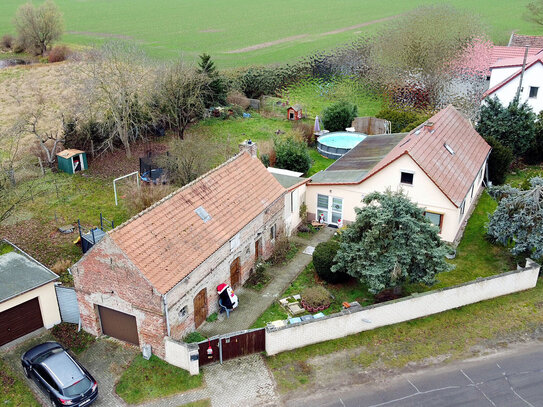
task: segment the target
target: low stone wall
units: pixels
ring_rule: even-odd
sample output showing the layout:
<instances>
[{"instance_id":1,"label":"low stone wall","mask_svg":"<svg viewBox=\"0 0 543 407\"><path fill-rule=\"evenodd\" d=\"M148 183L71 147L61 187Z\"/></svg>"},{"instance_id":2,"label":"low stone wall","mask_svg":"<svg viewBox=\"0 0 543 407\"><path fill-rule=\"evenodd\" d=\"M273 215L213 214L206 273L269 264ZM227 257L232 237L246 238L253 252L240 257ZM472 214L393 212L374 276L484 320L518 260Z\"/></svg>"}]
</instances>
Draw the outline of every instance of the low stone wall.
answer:
<instances>
[{"instance_id":1,"label":"low stone wall","mask_svg":"<svg viewBox=\"0 0 543 407\"><path fill-rule=\"evenodd\" d=\"M165 349L165 361L173 365L186 370L192 375L199 375L198 345L194 343L187 343L176 341L168 337L166 337L164 341Z\"/></svg>"},{"instance_id":2,"label":"low stone wall","mask_svg":"<svg viewBox=\"0 0 543 407\"><path fill-rule=\"evenodd\" d=\"M278 328L270 326L266 327L266 351L269 356L282 352L329 340L340 338L379 327L398 323L438 313L470 304L535 287L540 269L538 264L528 259L524 268L494 276L483 278L464 284L419 294L389 302L365 307L357 306L317 320L306 321Z\"/></svg>"}]
</instances>

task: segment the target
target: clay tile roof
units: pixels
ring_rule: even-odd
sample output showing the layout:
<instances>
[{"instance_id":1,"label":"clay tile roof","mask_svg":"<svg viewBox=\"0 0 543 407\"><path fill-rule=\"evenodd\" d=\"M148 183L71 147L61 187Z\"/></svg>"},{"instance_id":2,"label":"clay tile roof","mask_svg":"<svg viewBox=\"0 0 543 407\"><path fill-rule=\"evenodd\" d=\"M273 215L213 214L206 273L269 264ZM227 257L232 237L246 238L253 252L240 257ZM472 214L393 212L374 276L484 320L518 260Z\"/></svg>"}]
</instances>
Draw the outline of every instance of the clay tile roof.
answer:
<instances>
[{"instance_id":1,"label":"clay tile roof","mask_svg":"<svg viewBox=\"0 0 543 407\"><path fill-rule=\"evenodd\" d=\"M247 224L283 195L286 191L266 169L259 160L244 152L170 195L115 229L109 233L114 242L126 255L160 293L166 293L211 255L240 231ZM206 222L194 211L201 206L212 218Z\"/></svg>"},{"instance_id":2,"label":"clay tile roof","mask_svg":"<svg viewBox=\"0 0 543 407\"><path fill-rule=\"evenodd\" d=\"M490 150L490 146L486 142L475 130L469 121L450 104L427 121L434 122L433 131L428 130L424 125L413 130L388 153L370 172L365 179L370 177L381 170L400 157L406 154L412 158L437 186L457 207L461 204L468 192L478 172L482 166ZM445 144L451 148L454 154L450 153L445 146Z\"/></svg>"},{"instance_id":3,"label":"clay tile roof","mask_svg":"<svg viewBox=\"0 0 543 407\"><path fill-rule=\"evenodd\" d=\"M537 36L521 35L513 33L511 37L508 45L518 47L536 47L543 48L543 36Z\"/></svg>"},{"instance_id":4,"label":"clay tile roof","mask_svg":"<svg viewBox=\"0 0 543 407\"><path fill-rule=\"evenodd\" d=\"M490 68L500 67L515 66L520 66L522 65L526 47L498 46L493 46L491 54L491 63ZM543 47L537 48L533 47L528 49L528 55L530 56L538 54L542 51Z\"/></svg>"}]
</instances>

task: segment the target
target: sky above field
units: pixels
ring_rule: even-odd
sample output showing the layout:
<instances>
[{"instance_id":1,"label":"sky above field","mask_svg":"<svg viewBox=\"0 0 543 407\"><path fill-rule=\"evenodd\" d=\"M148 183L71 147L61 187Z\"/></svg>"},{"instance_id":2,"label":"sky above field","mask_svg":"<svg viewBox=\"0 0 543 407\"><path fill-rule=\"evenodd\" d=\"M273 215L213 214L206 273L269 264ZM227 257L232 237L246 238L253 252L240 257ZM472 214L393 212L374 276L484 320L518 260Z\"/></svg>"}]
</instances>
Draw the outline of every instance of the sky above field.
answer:
<instances>
[{"instance_id":1,"label":"sky above field","mask_svg":"<svg viewBox=\"0 0 543 407\"><path fill-rule=\"evenodd\" d=\"M204 52L211 54L219 67L226 67L292 61L318 50L325 50L351 41L359 35L374 32L393 17L421 5L445 3L431 0L251 0L55 0L63 13L66 32L61 41L75 46L94 44L113 39L123 39L137 42L146 49L151 56L162 58L175 58L181 55L191 60ZM485 25L489 34L496 43L506 44L512 29L524 34L543 35L543 29L522 19L528 0L452 0L446 3L461 9L469 10L481 17L481 24ZM26 0L0 0L0 35L14 32L12 21L15 11Z\"/></svg>"}]
</instances>

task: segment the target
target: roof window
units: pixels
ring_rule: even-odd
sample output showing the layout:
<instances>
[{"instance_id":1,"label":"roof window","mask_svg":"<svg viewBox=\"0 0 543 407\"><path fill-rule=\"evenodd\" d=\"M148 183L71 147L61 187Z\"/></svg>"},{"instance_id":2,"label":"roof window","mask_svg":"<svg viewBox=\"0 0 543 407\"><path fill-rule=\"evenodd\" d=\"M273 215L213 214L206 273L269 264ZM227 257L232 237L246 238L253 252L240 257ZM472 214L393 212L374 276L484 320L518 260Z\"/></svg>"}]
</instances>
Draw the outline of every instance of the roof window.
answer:
<instances>
[{"instance_id":1,"label":"roof window","mask_svg":"<svg viewBox=\"0 0 543 407\"><path fill-rule=\"evenodd\" d=\"M444 146L447 151L452 155L456 154L455 153L451 146L450 146L446 143L444 143Z\"/></svg>"},{"instance_id":2,"label":"roof window","mask_svg":"<svg viewBox=\"0 0 543 407\"><path fill-rule=\"evenodd\" d=\"M212 219L210 215L207 212L202 206L201 206L196 209L195 210L195 211L204 222L205 223Z\"/></svg>"}]
</instances>

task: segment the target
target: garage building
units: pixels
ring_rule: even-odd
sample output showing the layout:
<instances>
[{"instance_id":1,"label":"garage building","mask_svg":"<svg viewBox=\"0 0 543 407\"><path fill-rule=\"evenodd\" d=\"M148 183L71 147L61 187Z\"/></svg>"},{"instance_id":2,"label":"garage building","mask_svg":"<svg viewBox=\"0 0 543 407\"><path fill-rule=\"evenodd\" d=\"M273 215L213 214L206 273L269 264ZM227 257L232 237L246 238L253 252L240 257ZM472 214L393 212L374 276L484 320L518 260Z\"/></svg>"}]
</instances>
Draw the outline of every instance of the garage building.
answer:
<instances>
[{"instance_id":1,"label":"garage building","mask_svg":"<svg viewBox=\"0 0 543 407\"><path fill-rule=\"evenodd\" d=\"M61 318L58 306L54 282L59 279L57 275L28 255L0 242L1 253L6 252L0 255L0 346L43 327L49 328L61 322Z\"/></svg>"}]
</instances>

